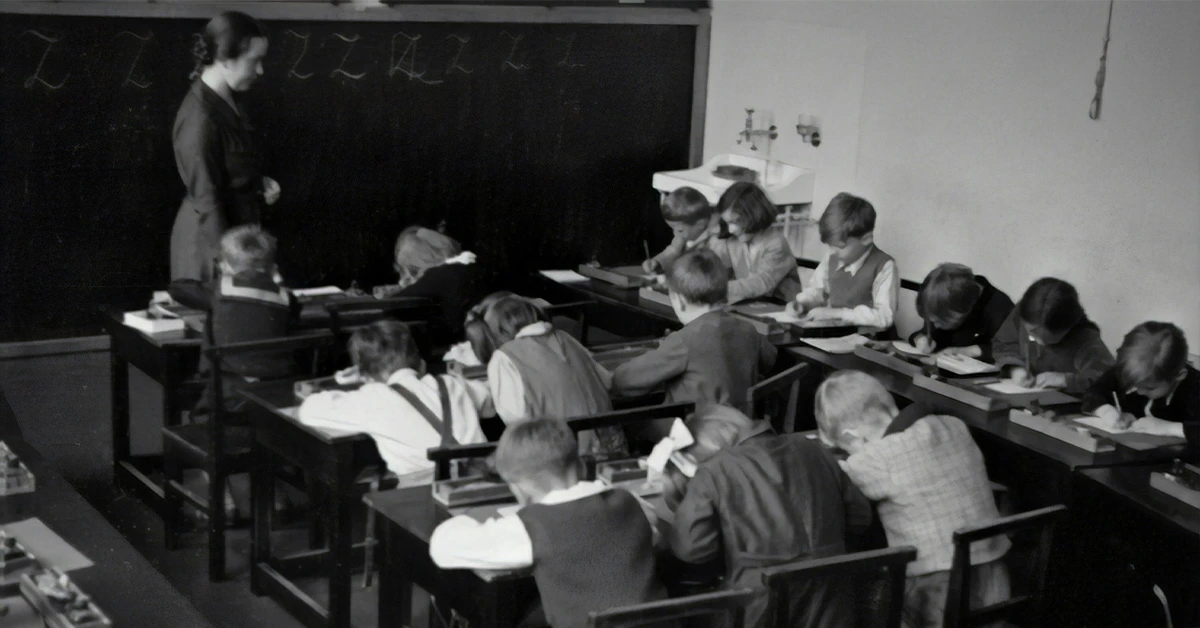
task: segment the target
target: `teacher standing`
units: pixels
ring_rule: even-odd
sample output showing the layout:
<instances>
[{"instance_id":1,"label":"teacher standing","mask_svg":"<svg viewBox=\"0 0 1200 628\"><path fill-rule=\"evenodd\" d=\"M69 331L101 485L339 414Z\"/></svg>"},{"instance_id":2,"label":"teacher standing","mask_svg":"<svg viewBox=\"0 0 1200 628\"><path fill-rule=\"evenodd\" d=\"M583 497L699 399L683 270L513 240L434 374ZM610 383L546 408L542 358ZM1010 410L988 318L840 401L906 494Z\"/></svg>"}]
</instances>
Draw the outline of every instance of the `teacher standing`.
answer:
<instances>
[{"instance_id":1,"label":"teacher standing","mask_svg":"<svg viewBox=\"0 0 1200 628\"><path fill-rule=\"evenodd\" d=\"M280 192L279 184L263 174L264 159L256 133L238 97L250 88L263 73L262 62L269 48L264 28L254 18L239 12L225 12L212 19L206 26L194 49L197 65L192 85L179 108L173 129L173 147L178 170L187 189L186 196L177 214L171 236L171 280L186 278L204 280L211 278L213 257L217 256L221 233L230 227L260 222L263 207L274 203Z\"/></svg>"}]
</instances>

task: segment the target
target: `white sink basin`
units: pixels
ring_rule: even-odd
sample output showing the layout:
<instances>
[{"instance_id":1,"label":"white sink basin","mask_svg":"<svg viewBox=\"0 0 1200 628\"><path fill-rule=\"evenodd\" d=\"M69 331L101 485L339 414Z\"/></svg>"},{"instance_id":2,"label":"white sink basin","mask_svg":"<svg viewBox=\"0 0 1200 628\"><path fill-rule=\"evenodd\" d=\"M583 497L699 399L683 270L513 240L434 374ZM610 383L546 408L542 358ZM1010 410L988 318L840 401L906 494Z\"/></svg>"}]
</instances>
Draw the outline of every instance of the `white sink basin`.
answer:
<instances>
[{"instance_id":1,"label":"white sink basin","mask_svg":"<svg viewBox=\"0 0 1200 628\"><path fill-rule=\"evenodd\" d=\"M688 170L669 171L655 173L652 180L653 187L665 194L685 186L692 187L703 193L711 203L716 204L722 194L735 181L714 176L712 172L719 165L735 165L752 169L758 173L757 183L763 188L775 205L788 205L812 202L815 172L775 160L769 161L765 159L735 154L720 154L700 167Z\"/></svg>"}]
</instances>

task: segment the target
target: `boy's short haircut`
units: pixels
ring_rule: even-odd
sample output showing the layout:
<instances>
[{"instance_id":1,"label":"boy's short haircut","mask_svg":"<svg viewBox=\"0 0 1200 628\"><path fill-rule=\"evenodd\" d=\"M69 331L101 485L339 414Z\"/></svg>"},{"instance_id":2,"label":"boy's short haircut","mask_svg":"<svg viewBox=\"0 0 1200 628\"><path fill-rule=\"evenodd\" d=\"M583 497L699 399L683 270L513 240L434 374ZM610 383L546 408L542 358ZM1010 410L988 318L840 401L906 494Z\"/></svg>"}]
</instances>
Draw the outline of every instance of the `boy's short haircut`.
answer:
<instances>
[{"instance_id":1,"label":"boy's short haircut","mask_svg":"<svg viewBox=\"0 0 1200 628\"><path fill-rule=\"evenodd\" d=\"M1187 366L1188 345L1182 330L1173 323L1150 321L1138 325L1127 334L1117 352L1118 378L1122 387L1130 388L1146 384L1161 384L1173 381Z\"/></svg>"},{"instance_id":2,"label":"boy's short haircut","mask_svg":"<svg viewBox=\"0 0 1200 628\"><path fill-rule=\"evenodd\" d=\"M1035 281L1026 291L1017 306L1019 319L1029 325L1036 326L1056 334L1068 331L1084 318L1085 313L1076 290L1070 283L1056 278L1046 277Z\"/></svg>"},{"instance_id":3,"label":"boy's short haircut","mask_svg":"<svg viewBox=\"0 0 1200 628\"><path fill-rule=\"evenodd\" d=\"M698 462L702 463L737 442L738 436L746 429L753 425L753 421L740 411L725 405L712 404L698 407L692 416L685 422L695 441L686 451Z\"/></svg>"},{"instance_id":4,"label":"boy's short haircut","mask_svg":"<svg viewBox=\"0 0 1200 628\"><path fill-rule=\"evenodd\" d=\"M965 265L953 263L943 263L930 272L923 281L916 298L916 307L918 315L923 319L938 323L947 328L957 327L975 306L983 291L982 286L976 281L973 271Z\"/></svg>"},{"instance_id":5,"label":"boy's short haircut","mask_svg":"<svg viewBox=\"0 0 1200 628\"><path fill-rule=\"evenodd\" d=\"M833 196L820 218L818 223L821 242L828 244L834 243L843 245L849 238L862 237L874 231L876 220L876 211L870 202L862 198L843 192Z\"/></svg>"},{"instance_id":6,"label":"boy's short haircut","mask_svg":"<svg viewBox=\"0 0 1200 628\"><path fill-rule=\"evenodd\" d=\"M389 320L375 322L354 332L348 342L348 350L354 364L358 366L361 373L374 379L385 382L395 372L404 368L417 369L421 364L421 355L408 325L402 322Z\"/></svg>"},{"instance_id":7,"label":"boy's short haircut","mask_svg":"<svg viewBox=\"0 0 1200 628\"><path fill-rule=\"evenodd\" d=\"M705 196L694 188L685 186L678 188L667 195L661 206L661 212L665 221L680 222L690 225L709 219L715 211Z\"/></svg>"},{"instance_id":8,"label":"boy's short haircut","mask_svg":"<svg viewBox=\"0 0 1200 628\"><path fill-rule=\"evenodd\" d=\"M874 416L879 411L893 417L897 412L897 406L893 398L877 379L861 371L843 370L830 375L817 389L814 402L814 412L822 441L828 445L836 445L840 434L845 430L857 427L865 423L868 416Z\"/></svg>"},{"instance_id":9,"label":"boy's short haircut","mask_svg":"<svg viewBox=\"0 0 1200 628\"><path fill-rule=\"evenodd\" d=\"M699 305L715 305L725 301L728 293L728 272L716 253L705 247L686 252L669 265L666 277L668 289L677 293L689 303Z\"/></svg>"},{"instance_id":10,"label":"boy's short haircut","mask_svg":"<svg viewBox=\"0 0 1200 628\"><path fill-rule=\"evenodd\" d=\"M536 419L510 426L505 430L498 443L495 455L495 465L498 473L506 482L513 483L524 481L539 483L546 479L564 479L570 470L578 467L579 461L577 439L565 421L557 419Z\"/></svg>"},{"instance_id":11,"label":"boy's short haircut","mask_svg":"<svg viewBox=\"0 0 1200 628\"><path fill-rule=\"evenodd\" d=\"M737 222L745 233L750 234L761 232L774 224L779 210L770 200L764 190L754 183L744 182L736 182L725 191L720 198L716 209L719 214L729 210L738 218Z\"/></svg>"},{"instance_id":12,"label":"boy's short haircut","mask_svg":"<svg viewBox=\"0 0 1200 628\"><path fill-rule=\"evenodd\" d=\"M221 261L229 265L235 273L251 270L267 272L271 270L275 262L277 242L276 238L257 225L249 224L235 227L226 231L221 238Z\"/></svg>"}]
</instances>

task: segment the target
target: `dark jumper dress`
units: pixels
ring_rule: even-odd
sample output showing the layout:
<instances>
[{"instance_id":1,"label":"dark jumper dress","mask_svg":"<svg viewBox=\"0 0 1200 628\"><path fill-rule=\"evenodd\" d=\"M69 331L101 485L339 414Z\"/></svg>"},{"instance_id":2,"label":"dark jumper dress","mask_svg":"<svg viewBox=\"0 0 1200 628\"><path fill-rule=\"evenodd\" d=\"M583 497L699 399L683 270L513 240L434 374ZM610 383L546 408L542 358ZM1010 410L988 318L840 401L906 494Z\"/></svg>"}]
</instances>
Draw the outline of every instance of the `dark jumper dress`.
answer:
<instances>
[{"instance_id":1,"label":"dark jumper dress","mask_svg":"<svg viewBox=\"0 0 1200 628\"><path fill-rule=\"evenodd\" d=\"M193 82L178 111L173 130L173 142L176 164L187 191L176 217L171 236L171 279L211 279L211 262L217 254L221 233L227 228L261 221L264 158L254 129L243 113L239 113L198 78Z\"/></svg>"}]
</instances>

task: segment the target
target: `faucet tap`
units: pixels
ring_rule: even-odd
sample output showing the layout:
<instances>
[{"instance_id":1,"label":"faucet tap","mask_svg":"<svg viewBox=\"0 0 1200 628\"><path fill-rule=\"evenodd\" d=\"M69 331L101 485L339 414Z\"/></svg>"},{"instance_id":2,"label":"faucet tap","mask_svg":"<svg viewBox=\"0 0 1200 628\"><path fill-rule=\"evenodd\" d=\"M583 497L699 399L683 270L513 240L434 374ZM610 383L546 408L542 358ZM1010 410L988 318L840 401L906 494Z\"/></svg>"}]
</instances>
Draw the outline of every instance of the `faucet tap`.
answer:
<instances>
[{"instance_id":1,"label":"faucet tap","mask_svg":"<svg viewBox=\"0 0 1200 628\"><path fill-rule=\"evenodd\" d=\"M757 146L755 142L755 138L765 136L772 141L778 137L776 126L772 125L766 130L753 128L753 117L754 109L748 108L746 111L745 129L738 134L739 138L736 143L741 145L744 141L749 142L753 151L758 151Z\"/></svg>"}]
</instances>

